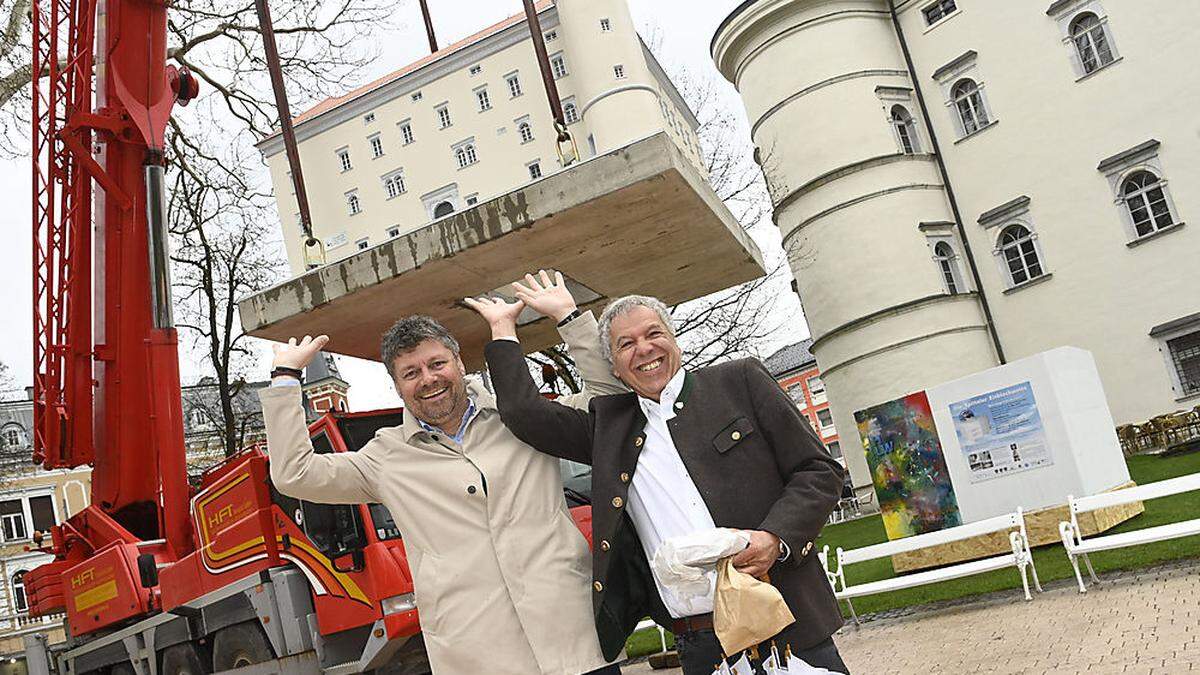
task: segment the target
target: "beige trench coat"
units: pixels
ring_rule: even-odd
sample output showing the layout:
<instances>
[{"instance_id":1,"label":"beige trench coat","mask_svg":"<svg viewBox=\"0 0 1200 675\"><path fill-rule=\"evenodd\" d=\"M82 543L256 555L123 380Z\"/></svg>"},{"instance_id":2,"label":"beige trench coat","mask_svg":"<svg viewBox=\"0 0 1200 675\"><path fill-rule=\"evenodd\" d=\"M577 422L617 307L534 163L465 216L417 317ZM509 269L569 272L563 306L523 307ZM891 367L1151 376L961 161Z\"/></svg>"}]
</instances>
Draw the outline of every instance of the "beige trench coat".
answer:
<instances>
[{"instance_id":1,"label":"beige trench coat","mask_svg":"<svg viewBox=\"0 0 1200 675\"><path fill-rule=\"evenodd\" d=\"M604 666L595 629L591 597L591 558L586 541L572 521L563 496L559 460L537 452L514 437L502 423L494 399L478 378L470 377L467 390L479 409L460 446L443 435L426 433L408 412L400 427L384 428L358 452L317 455L312 451L302 411L299 387L283 386L261 390L273 482L282 493L315 502L342 503L381 503L388 508L405 540L428 655L435 675L577 675ZM595 320L589 312L560 329L587 384L586 392L563 400L584 407L590 396L624 391L599 353Z\"/></svg>"}]
</instances>

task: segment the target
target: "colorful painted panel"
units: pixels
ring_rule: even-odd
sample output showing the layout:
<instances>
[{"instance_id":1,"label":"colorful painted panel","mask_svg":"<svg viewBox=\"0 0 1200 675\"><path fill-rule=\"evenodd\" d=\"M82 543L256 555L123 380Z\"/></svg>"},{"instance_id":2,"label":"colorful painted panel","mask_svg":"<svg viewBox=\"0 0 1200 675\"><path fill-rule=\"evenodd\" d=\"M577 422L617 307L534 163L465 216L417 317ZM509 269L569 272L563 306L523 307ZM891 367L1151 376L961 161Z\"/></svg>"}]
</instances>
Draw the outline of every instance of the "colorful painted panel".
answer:
<instances>
[{"instance_id":1,"label":"colorful painted panel","mask_svg":"<svg viewBox=\"0 0 1200 675\"><path fill-rule=\"evenodd\" d=\"M855 417L868 462L887 534L890 540L961 525L961 517L926 394L922 391L857 412Z\"/></svg>"}]
</instances>

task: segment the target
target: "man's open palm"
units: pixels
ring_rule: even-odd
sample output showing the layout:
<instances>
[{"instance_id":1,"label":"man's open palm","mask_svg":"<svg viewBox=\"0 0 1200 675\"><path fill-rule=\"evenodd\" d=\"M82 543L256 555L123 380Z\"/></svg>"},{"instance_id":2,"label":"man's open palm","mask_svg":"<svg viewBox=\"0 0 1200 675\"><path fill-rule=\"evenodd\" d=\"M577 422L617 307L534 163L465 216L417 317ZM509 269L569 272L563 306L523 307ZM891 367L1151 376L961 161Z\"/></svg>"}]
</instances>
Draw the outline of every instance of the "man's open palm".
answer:
<instances>
[{"instance_id":1,"label":"man's open palm","mask_svg":"<svg viewBox=\"0 0 1200 675\"><path fill-rule=\"evenodd\" d=\"M552 279L547 270L539 270L537 277L531 274L525 274L525 283L513 282L512 287L517 298L536 311L557 321L561 321L576 309L576 303L566 285L562 273L555 271Z\"/></svg>"},{"instance_id":2,"label":"man's open palm","mask_svg":"<svg viewBox=\"0 0 1200 675\"><path fill-rule=\"evenodd\" d=\"M328 335L320 335L315 338L306 335L303 339L297 342L296 338L290 338L287 344L273 344L274 355L273 367L283 367L301 370L307 366L329 341Z\"/></svg>"}]
</instances>

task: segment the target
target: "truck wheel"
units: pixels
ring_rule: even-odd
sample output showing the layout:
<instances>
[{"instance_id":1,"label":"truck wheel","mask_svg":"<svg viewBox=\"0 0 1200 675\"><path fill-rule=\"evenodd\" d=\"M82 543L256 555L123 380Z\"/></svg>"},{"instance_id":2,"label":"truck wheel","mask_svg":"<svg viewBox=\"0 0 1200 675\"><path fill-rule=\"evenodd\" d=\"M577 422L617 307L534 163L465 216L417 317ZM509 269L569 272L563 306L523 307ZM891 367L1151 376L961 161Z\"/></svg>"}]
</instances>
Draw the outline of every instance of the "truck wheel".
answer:
<instances>
[{"instance_id":1,"label":"truck wheel","mask_svg":"<svg viewBox=\"0 0 1200 675\"><path fill-rule=\"evenodd\" d=\"M204 675L208 672L203 665L193 646L186 643L181 643L168 648L163 652L161 672L165 675Z\"/></svg>"},{"instance_id":2,"label":"truck wheel","mask_svg":"<svg viewBox=\"0 0 1200 675\"><path fill-rule=\"evenodd\" d=\"M213 643L213 671L218 672L265 662L276 658L261 628L250 621L225 627L216 633Z\"/></svg>"},{"instance_id":3,"label":"truck wheel","mask_svg":"<svg viewBox=\"0 0 1200 675\"><path fill-rule=\"evenodd\" d=\"M119 663L112 666L109 671L110 675L135 675L134 669L131 663L127 662L123 663Z\"/></svg>"}]
</instances>

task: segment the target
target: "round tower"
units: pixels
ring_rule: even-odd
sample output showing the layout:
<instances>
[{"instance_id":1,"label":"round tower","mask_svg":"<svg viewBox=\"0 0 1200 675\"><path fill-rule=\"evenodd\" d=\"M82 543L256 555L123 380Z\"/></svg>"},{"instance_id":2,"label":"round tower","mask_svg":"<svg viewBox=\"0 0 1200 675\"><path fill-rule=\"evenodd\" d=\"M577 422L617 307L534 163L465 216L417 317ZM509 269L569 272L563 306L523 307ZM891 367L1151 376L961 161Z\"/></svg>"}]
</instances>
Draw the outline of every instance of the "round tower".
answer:
<instances>
[{"instance_id":1,"label":"round tower","mask_svg":"<svg viewBox=\"0 0 1200 675\"><path fill-rule=\"evenodd\" d=\"M887 3L883 0L761 0L744 3L718 27L711 50L719 71L739 90L748 114L757 155L771 188L774 213L814 341L812 348L822 374L855 487L868 488L871 481L863 452L850 449L858 437L854 412L998 364L956 226Z\"/></svg>"},{"instance_id":2,"label":"round tower","mask_svg":"<svg viewBox=\"0 0 1200 675\"><path fill-rule=\"evenodd\" d=\"M558 0L556 4L566 59L571 75L579 112L585 119L598 155L662 130L663 122L658 103L659 87L649 68L625 0ZM583 153L585 139L577 139Z\"/></svg>"}]
</instances>

